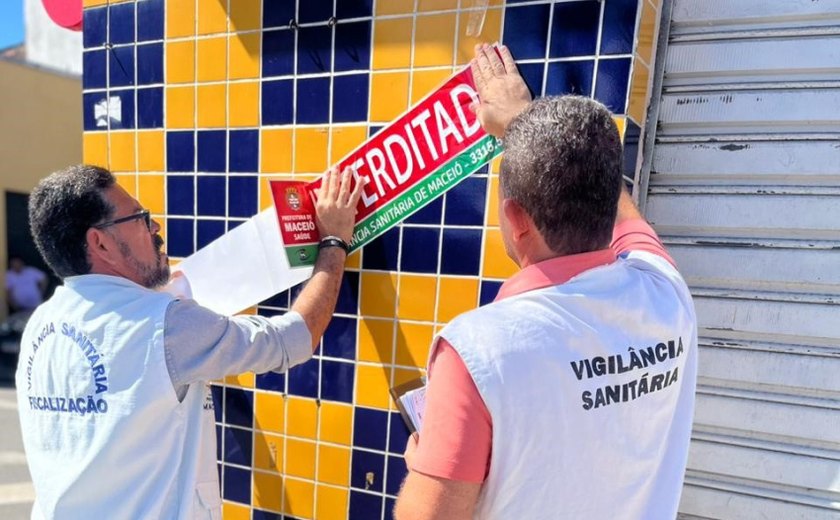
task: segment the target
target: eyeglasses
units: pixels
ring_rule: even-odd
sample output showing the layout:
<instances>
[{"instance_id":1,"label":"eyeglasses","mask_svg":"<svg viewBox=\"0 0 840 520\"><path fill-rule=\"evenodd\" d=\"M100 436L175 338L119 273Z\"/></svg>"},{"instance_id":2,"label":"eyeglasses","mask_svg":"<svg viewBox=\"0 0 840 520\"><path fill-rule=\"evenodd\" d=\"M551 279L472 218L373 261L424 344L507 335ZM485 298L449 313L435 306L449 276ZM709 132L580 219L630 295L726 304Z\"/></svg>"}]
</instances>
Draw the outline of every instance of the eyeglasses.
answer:
<instances>
[{"instance_id":1,"label":"eyeglasses","mask_svg":"<svg viewBox=\"0 0 840 520\"><path fill-rule=\"evenodd\" d=\"M96 229L101 229L118 224L139 219L143 219L148 230L151 231L151 219L149 210L142 210L140 212L116 219L108 221L92 226Z\"/></svg>"}]
</instances>

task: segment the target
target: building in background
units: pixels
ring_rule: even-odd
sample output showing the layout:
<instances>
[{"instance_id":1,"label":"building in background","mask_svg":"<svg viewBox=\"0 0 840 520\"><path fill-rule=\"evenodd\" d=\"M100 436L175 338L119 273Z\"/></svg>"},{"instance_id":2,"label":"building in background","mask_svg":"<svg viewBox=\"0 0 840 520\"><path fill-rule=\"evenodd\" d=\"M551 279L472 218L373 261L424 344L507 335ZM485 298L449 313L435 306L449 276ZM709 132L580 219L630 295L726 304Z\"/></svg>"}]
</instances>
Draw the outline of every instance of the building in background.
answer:
<instances>
[{"instance_id":1,"label":"building in background","mask_svg":"<svg viewBox=\"0 0 840 520\"><path fill-rule=\"evenodd\" d=\"M82 126L81 107L81 33L61 28L50 20L40 0L25 0L25 42L20 46L0 51L0 168L0 266L0 283L4 283L7 253L21 254L28 263L49 272L32 243L28 225L27 195L40 179L57 169L80 162L82 157L82 141L79 130ZM8 312L4 292L0 291L0 318Z\"/></svg>"}]
</instances>

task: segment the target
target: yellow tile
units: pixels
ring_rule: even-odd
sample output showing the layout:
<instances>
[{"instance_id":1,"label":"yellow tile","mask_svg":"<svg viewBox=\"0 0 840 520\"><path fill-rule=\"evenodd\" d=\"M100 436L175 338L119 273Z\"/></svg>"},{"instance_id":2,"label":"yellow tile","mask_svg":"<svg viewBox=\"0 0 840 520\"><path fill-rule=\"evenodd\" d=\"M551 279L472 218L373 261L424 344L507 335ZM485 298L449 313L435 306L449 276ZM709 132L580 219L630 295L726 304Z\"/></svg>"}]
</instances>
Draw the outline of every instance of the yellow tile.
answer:
<instances>
[{"instance_id":1,"label":"yellow tile","mask_svg":"<svg viewBox=\"0 0 840 520\"><path fill-rule=\"evenodd\" d=\"M252 372L249 372L233 376L235 384L241 387L251 389L255 388L255 374Z\"/></svg>"},{"instance_id":2,"label":"yellow tile","mask_svg":"<svg viewBox=\"0 0 840 520\"><path fill-rule=\"evenodd\" d=\"M349 482L350 470L350 458L351 452L349 448L340 447L322 444L318 448L318 481L347 487L351 483Z\"/></svg>"},{"instance_id":3,"label":"yellow tile","mask_svg":"<svg viewBox=\"0 0 840 520\"><path fill-rule=\"evenodd\" d=\"M296 128L294 135L295 165L293 170L297 173L320 173L326 170L327 166L327 149L329 134L328 128L322 127L312 127L310 128Z\"/></svg>"},{"instance_id":4,"label":"yellow tile","mask_svg":"<svg viewBox=\"0 0 840 520\"><path fill-rule=\"evenodd\" d=\"M329 486L317 485L317 494L316 517L319 520L346 520L348 512L348 500L349 490Z\"/></svg>"},{"instance_id":5,"label":"yellow tile","mask_svg":"<svg viewBox=\"0 0 840 520\"><path fill-rule=\"evenodd\" d=\"M135 171L135 134L132 130L128 132L111 132L109 137L110 169L114 172L122 172Z\"/></svg>"},{"instance_id":6,"label":"yellow tile","mask_svg":"<svg viewBox=\"0 0 840 520\"><path fill-rule=\"evenodd\" d=\"M487 207L487 211L485 213L485 224L488 226L499 226L499 199L500 195L499 188L500 181L498 176L490 176L490 195Z\"/></svg>"},{"instance_id":7,"label":"yellow tile","mask_svg":"<svg viewBox=\"0 0 840 520\"><path fill-rule=\"evenodd\" d=\"M261 129L261 172L266 173L292 173L293 131L290 129Z\"/></svg>"},{"instance_id":8,"label":"yellow tile","mask_svg":"<svg viewBox=\"0 0 840 520\"><path fill-rule=\"evenodd\" d=\"M503 159L503 155L500 155L492 160L490 166L490 175L498 175L500 171L501 165Z\"/></svg>"},{"instance_id":9,"label":"yellow tile","mask_svg":"<svg viewBox=\"0 0 840 520\"><path fill-rule=\"evenodd\" d=\"M229 36L229 79L247 79L258 78L260 74L260 54L261 42L260 33L250 33L246 34L234 34Z\"/></svg>"},{"instance_id":10,"label":"yellow tile","mask_svg":"<svg viewBox=\"0 0 840 520\"><path fill-rule=\"evenodd\" d=\"M229 105L229 126L234 127L255 127L259 125L259 83L255 82L248 82L244 83L231 83L228 85Z\"/></svg>"},{"instance_id":11,"label":"yellow tile","mask_svg":"<svg viewBox=\"0 0 840 520\"><path fill-rule=\"evenodd\" d=\"M166 82L169 84L186 83L191 83L195 81L195 43L191 40L186 41L166 42Z\"/></svg>"},{"instance_id":12,"label":"yellow tile","mask_svg":"<svg viewBox=\"0 0 840 520\"><path fill-rule=\"evenodd\" d=\"M166 0L165 12L166 14L166 38L188 37L195 35L195 26L196 20L195 16L196 10L196 0Z\"/></svg>"},{"instance_id":13,"label":"yellow tile","mask_svg":"<svg viewBox=\"0 0 840 520\"><path fill-rule=\"evenodd\" d=\"M283 436L273 434L265 432L256 431L254 434L254 468L283 473L283 460L284 438Z\"/></svg>"},{"instance_id":14,"label":"yellow tile","mask_svg":"<svg viewBox=\"0 0 840 520\"><path fill-rule=\"evenodd\" d=\"M442 276L439 280L439 296L437 322L448 322L458 315L473 309L478 306L478 302L480 286L478 278L468 278L448 277Z\"/></svg>"},{"instance_id":15,"label":"yellow tile","mask_svg":"<svg viewBox=\"0 0 840 520\"><path fill-rule=\"evenodd\" d=\"M388 73L373 73L371 79L371 92L370 97L377 102L370 104L370 122L390 122L408 108L408 96L409 76L408 72L390 72Z\"/></svg>"},{"instance_id":16,"label":"yellow tile","mask_svg":"<svg viewBox=\"0 0 840 520\"><path fill-rule=\"evenodd\" d=\"M620 138L623 143L624 134L626 126L626 118L618 116L613 116L613 119L616 124Z\"/></svg>"},{"instance_id":17,"label":"yellow tile","mask_svg":"<svg viewBox=\"0 0 840 520\"><path fill-rule=\"evenodd\" d=\"M428 359L429 351L433 337L434 329L432 325L406 323L400 322L397 333L396 364L408 366L422 367L426 366Z\"/></svg>"},{"instance_id":18,"label":"yellow tile","mask_svg":"<svg viewBox=\"0 0 840 520\"><path fill-rule=\"evenodd\" d=\"M450 13L417 17L413 67L431 66L443 66L452 65L454 56L456 14Z\"/></svg>"},{"instance_id":19,"label":"yellow tile","mask_svg":"<svg viewBox=\"0 0 840 520\"><path fill-rule=\"evenodd\" d=\"M268 208L273 207L273 196L271 192L270 186L270 182L271 178L266 176L261 176L260 179L259 204L260 212Z\"/></svg>"},{"instance_id":20,"label":"yellow tile","mask_svg":"<svg viewBox=\"0 0 840 520\"><path fill-rule=\"evenodd\" d=\"M412 0L378 0L375 4L375 15L388 15L412 13L414 8Z\"/></svg>"},{"instance_id":21,"label":"yellow tile","mask_svg":"<svg viewBox=\"0 0 840 520\"><path fill-rule=\"evenodd\" d=\"M224 501L222 505L222 515L225 520L251 520L251 511L249 507L231 502Z\"/></svg>"},{"instance_id":22,"label":"yellow tile","mask_svg":"<svg viewBox=\"0 0 840 520\"><path fill-rule=\"evenodd\" d=\"M219 0L198 0L198 34L202 35L226 32L227 28L227 10L226 12L227 3Z\"/></svg>"},{"instance_id":23,"label":"yellow tile","mask_svg":"<svg viewBox=\"0 0 840 520\"><path fill-rule=\"evenodd\" d=\"M166 218L158 216L152 219L159 224L160 229L158 233L165 242L166 238ZM176 259L170 259L170 263L169 261L171 267L177 266L180 260Z\"/></svg>"},{"instance_id":24,"label":"yellow tile","mask_svg":"<svg viewBox=\"0 0 840 520\"><path fill-rule=\"evenodd\" d=\"M361 254L362 254L361 250L357 250L349 255L346 260L345 265L345 269L360 269L361 265Z\"/></svg>"},{"instance_id":25,"label":"yellow tile","mask_svg":"<svg viewBox=\"0 0 840 520\"><path fill-rule=\"evenodd\" d=\"M438 69L434 70L419 70L413 72L411 92L411 104L415 104L442 84L451 74L451 70L447 69Z\"/></svg>"},{"instance_id":26,"label":"yellow tile","mask_svg":"<svg viewBox=\"0 0 840 520\"><path fill-rule=\"evenodd\" d=\"M501 8L487 9L481 33L473 35L468 35L467 30L471 21L471 17L462 15L459 19L458 38L458 44L456 64L467 64L474 56L474 48L476 44L482 43L495 42L501 40Z\"/></svg>"},{"instance_id":27,"label":"yellow tile","mask_svg":"<svg viewBox=\"0 0 840 520\"><path fill-rule=\"evenodd\" d=\"M648 67L638 60L635 60L630 89L630 93L627 114L641 127L644 121L648 98L648 88L650 76Z\"/></svg>"},{"instance_id":28,"label":"yellow tile","mask_svg":"<svg viewBox=\"0 0 840 520\"><path fill-rule=\"evenodd\" d=\"M282 507L282 498L284 493L283 478L279 475L257 472L253 472L252 505L257 508L276 512L280 512Z\"/></svg>"},{"instance_id":29,"label":"yellow tile","mask_svg":"<svg viewBox=\"0 0 840 520\"><path fill-rule=\"evenodd\" d=\"M261 28L261 6L262 0L236 0L229 3L229 21L230 25L229 29L231 32L240 31L256 30Z\"/></svg>"},{"instance_id":30,"label":"yellow tile","mask_svg":"<svg viewBox=\"0 0 840 520\"><path fill-rule=\"evenodd\" d=\"M306 482L293 479L286 479L285 484L285 493L286 497L285 508L285 513L300 519L309 519L313 518L314 502L314 484L310 482Z\"/></svg>"},{"instance_id":31,"label":"yellow tile","mask_svg":"<svg viewBox=\"0 0 840 520\"><path fill-rule=\"evenodd\" d=\"M115 177L117 182L127 193L133 197L136 197L136 187L137 175L131 174L116 174Z\"/></svg>"},{"instance_id":32,"label":"yellow tile","mask_svg":"<svg viewBox=\"0 0 840 520\"><path fill-rule=\"evenodd\" d=\"M108 0L83 0L83 7L85 8L104 5L108 3Z\"/></svg>"},{"instance_id":33,"label":"yellow tile","mask_svg":"<svg viewBox=\"0 0 840 520\"><path fill-rule=\"evenodd\" d=\"M224 128L226 125L226 84L214 84L212 85L199 85L197 88L197 111L198 121L197 123L199 128Z\"/></svg>"},{"instance_id":34,"label":"yellow tile","mask_svg":"<svg viewBox=\"0 0 840 520\"><path fill-rule=\"evenodd\" d=\"M394 330L395 324L392 319L384 320L380 320L368 318L362 318L359 322L358 345L358 360L389 364L392 362L392 350L394 339Z\"/></svg>"},{"instance_id":35,"label":"yellow tile","mask_svg":"<svg viewBox=\"0 0 840 520\"><path fill-rule=\"evenodd\" d=\"M242 316L242 315L249 316L253 316L258 315L258 310L256 305L249 307L240 311L235 314Z\"/></svg>"},{"instance_id":36,"label":"yellow tile","mask_svg":"<svg viewBox=\"0 0 840 520\"><path fill-rule=\"evenodd\" d=\"M286 474L303 478L314 479L315 475L316 457L316 444L312 442L288 438L286 440L286 453L285 457L286 461L285 470Z\"/></svg>"},{"instance_id":37,"label":"yellow tile","mask_svg":"<svg viewBox=\"0 0 840 520\"><path fill-rule=\"evenodd\" d=\"M316 401L311 399L290 396L287 401L288 415L287 434L294 436L315 439L317 432L317 421L318 409Z\"/></svg>"},{"instance_id":38,"label":"yellow tile","mask_svg":"<svg viewBox=\"0 0 840 520\"><path fill-rule=\"evenodd\" d=\"M276 433L284 433L284 426L285 400L283 396L276 393L256 392L255 399L255 428Z\"/></svg>"},{"instance_id":39,"label":"yellow tile","mask_svg":"<svg viewBox=\"0 0 840 520\"><path fill-rule=\"evenodd\" d=\"M657 10L646 1L642 1L642 11L639 23L636 53L647 65L651 65L652 61L653 44L656 37Z\"/></svg>"},{"instance_id":40,"label":"yellow tile","mask_svg":"<svg viewBox=\"0 0 840 520\"><path fill-rule=\"evenodd\" d=\"M405 319L425 321L433 321L434 317L434 310L436 294L436 278L432 276L409 275L403 274L400 278L400 296L398 300L398 310L397 314L400 319Z\"/></svg>"},{"instance_id":41,"label":"yellow tile","mask_svg":"<svg viewBox=\"0 0 840 520\"><path fill-rule=\"evenodd\" d=\"M389 273L363 272L361 274L361 304L360 302L361 315L368 316L391 317L395 316L395 309L397 278L395 274Z\"/></svg>"},{"instance_id":42,"label":"yellow tile","mask_svg":"<svg viewBox=\"0 0 840 520\"><path fill-rule=\"evenodd\" d=\"M323 401L319 407L320 423L320 440L345 445L350 445L352 440L353 407L349 405L335 402Z\"/></svg>"},{"instance_id":43,"label":"yellow tile","mask_svg":"<svg viewBox=\"0 0 840 520\"><path fill-rule=\"evenodd\" d=\"M83 135L83 159L84 163L109 168L108 153L108 134L105 132L85 132Z\"/></svg>"},{"instance_id":44,"label":"yellow tile","mask_svg":"<svg viewBox=\"0 0 840 520\"><path fill-rule=\"evenodd\" d=\"M379 366L357 365L356 378L356 398L355 403L360 406L365 406L382 409L388 409L390 400L389 387L390 389L389 370L387 367Z\"/></svg>"},{"instance_id":45,"label":"yellow tile","mask_svg":"<svg viewBox=\"0 0 840 520\"><path fill-rule=\"evenodd\" d=\"M202 39L198 40L197 47L197 81L201 82L222 81L226 79L227 47L227 37L214 37L216 38ZM215 2L218 0L211 0Z\"/></svg>"},{"instance_id":46,"label":"yellow tile","mask_svg":"<svg viewBox=\"0 0 840 520\"><path fill-rule=\"evenodd\" d=\"M142 131L138 132L137 152L138 158L138 171L148 171L161 172L165 171L164 136L164 132L159 130L152 131Z\"/></svg>"},{"instance_id":47,"label":"yellow tile","mask_svg":"<svg viewBox=\"0 0 840 520\"><path fill-rule=\"evenodd\" d=\"M499 228L491 228L486 231L484 250L483 254L484 259L483 276L491 278L508 278L518 271L518 266L506 255L501 232Z\"/></svg>"},{"instance_id":48,"label":"yellow tile","mask_svg":"<svg viewBox=\"0 0 840 520\"><path fill-rule=\"evenodd\" d=\"M463 9L468 8L472 8L476 5L474 0L460 0L460 8ZM492 8L493 7L499 7L504 6L505 0L487 0L487 6Z\"/></svg>"},{"instance_id":49,"label":"yellow tile","mask_svg":"<svg viewBox=\"0 0 840 520\"><path fill-rule=\"evenodd\" d=\"M191 85L186 87L170 87L166 88L166 128L193 128L195 124L195 90Z\"/></svg>"},{"instance_id":50,"label":"yellow tile","mask_svg":"<svg viewBox=\"0 0 840 520\"><path fill-rule=\"evenodd\" d=\"M411 18L388 19L380 20L374 19L373 69L408 68L410 64L411 52L411 37L413 29L413 22ZM402 2L407 4L410 2Z\"/></svg>"},{"instance_id":51,"label":"yellow tile","mask_svg":"<svg viewBox=\"0 0 840 520\"><path fill-rule=\"evenodd\" d=\"M415 380L421 377L425 374L425 369L414 369L394 368L394 386L398 386L407 382Z\"/></svg>"},{"instance_id":52,"label":"yellow tile","mask_svg":"<svg viewBox=\"0 0 840 520\"><path fill-rule=\"evenodd\" d=\"M138 199L141 205L147 209L153 214L165 214L164 196L165 192L165 179L164 175L138 175Z\"/></svg>"},{"instance_id":53,"label":"yellow tile","mask_svg":"<svg viewBox=\"0 0 840 520\"><path fill-rule=\"evenodd\" d=\"M335 164L360 145L367 139L367 128L364 126L348 126L344 127L335 127L331 129L331 139L330 164Z\"/></svg>"},{"instance_id":54,"label":"yellow tile","mask_svg":"<svg viewBox=\"0 0 840 520\"><path fill-rule=\"evenodd\" d=\"M445 10L452 10L457 8L458 0L418 0L417 12Z\"/></svg>"}]
</instances>

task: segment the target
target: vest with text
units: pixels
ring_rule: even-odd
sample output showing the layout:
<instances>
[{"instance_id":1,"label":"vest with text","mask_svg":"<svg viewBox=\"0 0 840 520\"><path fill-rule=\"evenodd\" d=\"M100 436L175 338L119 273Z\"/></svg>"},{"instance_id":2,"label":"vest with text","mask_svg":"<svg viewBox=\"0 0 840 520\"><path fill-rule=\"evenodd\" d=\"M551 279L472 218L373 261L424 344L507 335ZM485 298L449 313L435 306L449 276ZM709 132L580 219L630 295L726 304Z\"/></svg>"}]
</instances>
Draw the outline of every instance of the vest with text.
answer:
<instances>
[{"instance_id":1,"label":"vest with text","mask_svg":"<svg viewBox=\"0 0 840 520\"><path fill-rule=\"evenodd\" d=\"M68 278L51 299L36 309L24 333L16 379L20 417L26 454L37 497L31 518L186 519L221 519L221 507L216 461L213 403L206 383L191 384L182 402L178 400L167 369L164 348L164 319L173 296L146 289L123 278L100 275L86 275Z\"/></svg>"},{"instance_id":2,"label":"vest with text","mask_svg":"<svg viewBox=\"0 0 840 520\"><path fill-rule=\"evenodd\" d=\"M456 318L439 333L460 355L492 416L492 450L488 476L481 491L475 519L525 518L529 519L648 520L675 519L686 466L696 385L697 331L695 312L688 289L678 272L661 257L639 251L620 256L615 263L583 272L565 283L510 296Z\"/></svg>"}]
</instances>

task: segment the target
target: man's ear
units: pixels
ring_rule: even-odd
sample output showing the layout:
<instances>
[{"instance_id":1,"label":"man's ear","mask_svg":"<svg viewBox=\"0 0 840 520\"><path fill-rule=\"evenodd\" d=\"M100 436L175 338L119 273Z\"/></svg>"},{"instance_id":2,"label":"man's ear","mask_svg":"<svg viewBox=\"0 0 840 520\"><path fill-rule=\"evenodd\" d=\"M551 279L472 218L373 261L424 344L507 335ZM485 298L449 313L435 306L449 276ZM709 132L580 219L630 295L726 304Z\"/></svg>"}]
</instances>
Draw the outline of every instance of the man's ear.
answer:
<instances>
[{"instance_id":1,"label":"man's ear","mask_svg":"<svg viewBox=\"0 0 840 520\"><path fill-rule=\"evenodd\" d=\"M116 244L112 237L106 232L92 227L87 230L86 237L87 248L90 261L92 265L99 264L103 264L113 265L115 262L114 254L116 251Z\"/></svg>"},{"instance_id":2,"label":"man's ear","mask_svg":"<svg viewBox=\"0 0 840 520\"><path fill-rule=\"evenodd\" d=\"M521 205L517 201L510 199L504 199L502 202L502 209L509 226L509 230L511 234L511 238L514 242L518 242L530 234L534 230L535 226L532 219Z\"/></svg>"}]
</instances>

